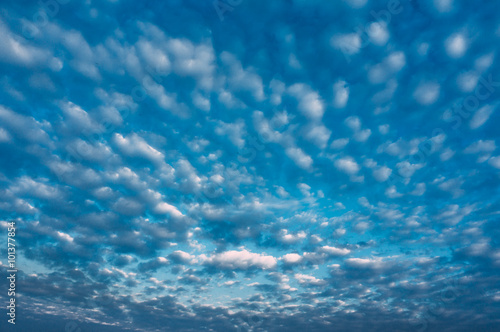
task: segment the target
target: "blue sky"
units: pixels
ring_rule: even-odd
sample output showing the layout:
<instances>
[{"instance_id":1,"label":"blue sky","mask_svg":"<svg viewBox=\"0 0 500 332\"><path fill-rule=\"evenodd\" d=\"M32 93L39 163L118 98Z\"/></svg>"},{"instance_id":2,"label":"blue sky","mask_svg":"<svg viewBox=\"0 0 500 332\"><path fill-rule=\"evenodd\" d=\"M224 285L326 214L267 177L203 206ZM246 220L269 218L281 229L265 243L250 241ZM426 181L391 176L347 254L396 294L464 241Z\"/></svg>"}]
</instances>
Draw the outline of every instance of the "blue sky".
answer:
<instances>
[{"instance_id":1,"label":"blue sky","mask_svg":"<svg viewBox=\"0 0 500 332\"><path fill-rule=\"evenodd\" d=\"M491 331L500 329L499 131L500 63L500 7L495 1L422 0L248 1L81 1L51 0L47 2L3 2L0 14L0 226L2 230L0 266L3 277L7 272L7 222L16 220L18 253L18 330L27 331L432 331ZM0 301L8 303L6 292L0 291ZM0 326L13 330L3 317Z\"/></svg>"}]
</instances>

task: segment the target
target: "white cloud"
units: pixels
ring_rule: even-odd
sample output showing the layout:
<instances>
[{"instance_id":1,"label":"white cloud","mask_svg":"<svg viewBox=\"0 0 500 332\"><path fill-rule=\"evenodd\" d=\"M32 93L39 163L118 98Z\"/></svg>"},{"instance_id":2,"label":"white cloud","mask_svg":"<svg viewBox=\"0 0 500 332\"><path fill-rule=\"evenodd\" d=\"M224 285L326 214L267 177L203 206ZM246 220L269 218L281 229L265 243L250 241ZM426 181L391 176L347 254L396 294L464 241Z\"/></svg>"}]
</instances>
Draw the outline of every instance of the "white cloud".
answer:
<instances>
[{"instance_id":1,"label":"white cloud","mask_svg":"<svg viewBox=\"0 0 500 332\"><path fill-rule=\"evenodd\" d=\"M11 137L8 131L3 128L0 127L0 142L9 142L11 139Z\"/></svg>"},{"instance_id":2,"label":"white cloud","mask_svg":"<svg viewBox=\"0 0 500 332\"><path fill-rule=\"evenodd\" d=\"M365 129L363 130L357 131L353 136L354 139L359 142L364 142L369 138L371 134L371 130L369 129Z\"/></svg>"},{"instance_id":3,"label":"white cloud","mask_svg":"<svg viewBox=\"0 0 500 332\"><path fill-rule=\"evenodd\" d=\"M225 123L220 121L215 129L215 133L222 136L227 136L232 143L237 147L241 149L245 144L245 139L242 137L246 135L245 123L240 118L232 123Z\"/></svg>"},{"instance_id":4,"label":"white cloud","mask_svg":"<svg viewBox=\"0 0 500 332\"><path fill-rule=\"evenodd\" d=\"M349 249L343 248L339 248L328 246L324 246L319 249L319 250L331 256L344 256L350 253L351 252Z\"/></svg>"},{"instance_id":5,"label":"white cloud","mask_svg":"<svg viewBox=\"0 0 500 332\"><path fill-rule=\"evenodd\" d=\"M113 137L114 142L122 152L129 156L134 157L142 157L147 159L153 162L160 162L164 160L164 155L160 152L154 148L149 145L143 138L134 133L132 133L125 137L120 134L116 133Z\"/></svg>"},{"instance_id":6,"label":"white cloud","mask_svg":"<svg viewBox=\"0 0 500 332\"><path fill-rule=\"evenodd\" d=\"M336 48L341 51L345 55L353 55L359 52L361 47L361 42L362 44L361 38L358 34L354 33L347 34L339 34L332 37L330 41L332 46Z\"/></svg>"},{"instance_id":7,"label":"white cloud","mask_svg":"<svg viewBox=\"0 0 500 332\"><path fill-rule=\"evenodd\" d=\"M487 140L483 141L484 140L478 140L467 147L464 151L464 153L470 154L483 153L489 153L493 152L496 148L495 141L491 140Z\"/></svg>"},{"instance_id":8,"label":"white cloud","mask_svg":"<svg viewBox=\"0 0 500 332\"><path fill-rule=\"evenodd\" d=\"M220 56L221 60L230 67L230 74L228 80L231 89L247 91L251 92L254 98L259 101L261 101L265 98L263 87L262 78L256 73L254 69L250 68L244 69L241 64L234 55L227 52L223 52Z\"/></svg>"},{"instance_id":9,"label":"white cloud","mask_svg":"<svg viewBox=\"0 0 500 332\"><path fill-rule=\"evenodd\" d=\"M346 118L344 122L345 122L346 126L353 130L353 131L357 131L361 129L361 122L358 116L351 116L347 118Z\"/></svg>"},{"instance_id":10,"label":"white cloud","mask_svg":"<svg viewBox=\"0 0 500 332\"><path fill-rule=\"evenodd\" d=\"M347 174L352 175L356 174L360 169L359 165L356 162L353 158L348 156L349 157L346 157L335 160L334 164L337 169Z\"/></svg>"},{"instance_id":11,"label":"white cloud","mask_svg":"<svg viewBox=\"0 0 500 332\"><path fill-rule=\"evenodd\" d=\"M177 262L181 262L185 264L192 264L197 262L197 260L195 256L180 250L175 250L177 251L173 251L169 256L172 260Z\"/></svg>"},{"instance_id":12,"label":"white cloud","mask_svg":"<svg viewBox=\"0 0 500 332\"><path fill-rule=\"evenodd\" d=\"M411 164L410 162L406 161L402 161L395 165L398 169L398 173L402 176L407 178L412 177L415 172L425 166L425 164Z\"/></svg>"},{"instance_id":13,"label":"white cloud","mask_svg":"<svg viewBox=\"0 0 500 332\"><path fill-rule=\"evenodd\" d=\"M397 198L402 196L402 194L398 192L396 186L393 185L393 186L388 187L385 191L385 195L390 198Z\"/></svg>"},{"instance_id":14,"label":"white cloud","mask_svg":"<svg viewBox=\"0 0 500 332\"><path fill-rule=\"evenodd\" d=\"M445 44L446 51L449 56L453 58L458 58L462 57L465 53L467 49L467 42L465 38L462 34L455 34L446 39Z\"/></svg>"},{"instance_id":15,"label":"white cloud","mask_svg":"<svg viewBox=\"0 0 500 332\"><path fill-rule=\"evenodd\" d=\"M341 138L333 141L332 142L330 145L331 148L334 149L342 149L349 143L349 139L347 138Z\"/></svg>"},{"instance_id":16,"label":"white cloud","mask_svg":"<svg viewBox=\"0 0 500 332\"><path fill-rule=\"evenodd\" d=\"M334 95L334 99L333 103L336 108L344 108L348 102L350 89L349 88L346 82L342 80L340 80L334 84L333 89Z\"/></svg>"},{"instance_id":17,"label":"white cloud","mask_svg":"<svg viewBox=\"0 0 500 332\"><path fill-rule=\"evenodd\" d=\"M252 253L246 250L238 251L233 250L215 254L209 257L202 255L199 257L204 260L205 264L216 266L225 269L242 269L244 270L252 268L267 269L271 269L275 268L277 264L277 260L275 257L263 254Z\"/></svg>"},{"instance_id":18,"label":"white cloud","mask_svg":"<svg viewBox=\"0 0 500 332\"><path fill-rule=\"evenodd\" d=\"M403 158L409 155L412 155L417 153L419 149L418 146L424 140L422 139L416 138L409 141L404 140L400 138L395 142L391 142L389 141L383 144L378 147L377 152L384 152L390 155L394 156L398 156L399 158Z\"/></svg>"},{"instance_id":19,"label":"white cloud","mask_svg":"<svg viewBox=\"0 0 500 332\"><path fill-rule=\"evenodd\" d=\"M25 39L13 33L7 28L2 20L0 20L0 34L2 37L0 40L0 60L11 64L31 67L38 65L44 65L56 71L61 70L62 64L60 60L51 56L51 52L50 51L27 44Z\"/></svg>"},{"instance_id":20,"label":"white cloud","mask_svg":"<svg viewBox=\"0 0 500 332\"><path fill-rule=\"evenodd\" d=\"M299 183L297 186L297 187L301 192L303 196L309 197L311 195L310 191L311 187L308 185L304 183Z\"/></svg>"},{"instance_id":21,"label":"white cloud","mask_svg":"<svg viewBox=\"0 0 500 332\"><path fill-rule=\"evenodd\" d=\"M305 153L304 153L302 149L295 147L290 147L285 150L285 152L289 158L293 160L298 167L305 169L310 169L311 165L312 165L313 161L311 157Z\"/></svg>"},{"instance_id":22,"label":"white cloud","mask_svg":"<svg viewBox=\"0 0 500 332\"><path fill-rule=\"evenodd\" d=\"M443 223L449 226L453 226L457 224L463 220L463 218L470 214L473 210L472 206L466 206L462 208L456 204L452 204L441 210L439 214L434 217L439 222Z\"/></svg>"},{"instance_id":23,"label":"white cloud","mask_svg":"<svg viewBox=\"0 0 500 332\"><path fill-rule=\"evenodd\" d=\"M419 86L414 90L413 96L417 102L422 105L427 106L433 104L438 98L440 94L440 85L435 82L424 82L419 84Z\"/></svg>"},{"instance_id":24,"label":"white cloud","mask_svg":"<svg viewBox=\"0 0 500 332\"><path fill-rule=\"evenodd\" d=\"M442 190L451 193L454 197L458 197L464 194L465 192L464 190L460 188L464 181L458 178L454 178L456 179L451 179L441 183L437 186Z\"/></svg>"},{"instance_id":25,"label":"white cloud","mask_svg":"<svg viewBox=\"0 0 500 332\"><path fill-rule=\"evenodd\" d=\"M307 84L298 83L293 85L288 88L288 93L296 98L299 102L298 106L298 110L307 117L313 119L319 119L323 116L324 110L324 106L322 100L317 92L312 90Z\"/></svg>"},{"instance_id":26,"label":"white cloud","mask_svg":"<svg viewBox=\"0 0 500 332\"><path fill-rule=\"evenodd\" d=\"M490 158L489 163L492 166L498 169L500 169L500 156L498 156Z\"/></svg>"},{"instance_id":27,"label":"white cloud","mask_svg":"<svg viewBox=\"0 0 500 332\"><path fill-rule=\"evenodd\" d=\"M281 242L288 244L292 244L300 242L307 237L307 234L303 231L301 231L295 234L289 234L287 229L283 229L278 236L278 240Z\"/></svg>"},{"instance_id":28,"label":"white cloud","mask_svg":"<svg viewBox=\"0 0 500 332\"><path fill-rule=\"evenodd\" d=\"M443 13L451 11L453 8L453 1L455 0L434 0L434 5L439 12Z\"/></svg>"},{"instance_id":29,"label":"white cloud","mask_svg":"<svg viewBox=\"0 0 500 332\"><path fill-rule=\"evenodd\" d=\"M294 276L300 284L310 285L317 286L325 285L327 283L326 280L318 279L316 277L308 275L300 274L295 274Z\"/></svg>"},{"instance_id":30,"label":"white cloud","mask_svg":"<svg viewBox=\"0 0 500 332\"><path fill-rule=\"evenodd\" d=\"M10 133L14 133L23 138L29 141L37 143L41 143L47 145L53 145L42 123L39 122L34 119L35 118L24 116L2 106L0 106L0 121L2 122L2 126L6 127L10 129ZM4 138L8 135L5 129Z\"/></svg>"},{"instance_id":31,"label":"white cloud","mask_svg":"<svg viewBox=\"0 0 500 332\"><path fill-rule=\"evenodd\" d=\"M476 111L474 115L470 121L469 125L471 129L476 129L482 126L489 118L493 112L494 108L490 105L486 105Z\"/></svg>"},{"instance_id":32,"label":"white cloud","mask_svg":"<svg viewBox=\"0 0 500 332\"><path fill-rule=\"evenodd\" d=\"M440 155L440 160L442 161L446 161L450 159L454 156L455 152L456 151L451 150L450 148L446 148Z\"/></svg>"},{"instance_id":33,"label":"white cloud","mask_svg":"<svg viewBox=\"0 0 500 332\"><path fill-rule=\"evenodd\" d=\"M19 195L28 195L36 197L43 199L51 200L61 198L62 192L58 188L49 185L40 181L36 181L31 178L27 176L23 176L13 183L9 188L14 194Z\"/></svg>"},{"instance_id":34,"label":"white cloud","mask_svg":"<svg viewBox=\"0 0 500 332\"><path fill-rule=\"evenodd\" d=\"M269 86L272 91L272 93L270 97L270 100L273 105L277 105L281 104L282 100L282 96L285 91L286 88L284 83L278 80L274 79L270 82Z\"/></svg>"},{"instance_id":35,"label":"white cloud","mask_svg":"<svg viewBox=\"0 0 500 332\"><path fill-rule=\"evenodd\" d=\"M303 258L302 257L301 255L294 253L290 253L281 257L282 260L287 264L296 264L301 262Z\"/></svg>"},{"instance_id":36,"label":"white cloud","mask_svg":"<svg viewBox=\"0 0 500 332\"><path fill-rule=\"evenodd\" d=\"M73 242L74 238L72 237L68 234L61 232L58 231L56 232L59 238L64 241L69 242Z\"/></svg>"},{"instance_id":37,"label":"white cloud","mask_svg":"<svg viewBox=\"0 0 500 332\"><path fill-rule=\"evenodd\" d=\"M356 141L360 142L364 142L365 141L369 138L371 134L371 130L369 129L361 129L362 125L361 124L361 120L356 116L351 116L347 118L346 118L344 122L348 128L349 127L354 132L353 137Z\"/></svg>"},{"instance_id":38,"label":"white cloud","mask_svg":"<svg viewBox=\"0 0 500 332\"><path fill-rule=\"evenodd\" d=\"M418 183L417 185L416 183L415 189L409 194L416 196L421 196L425 193L426 189L426 187L425 183Z\"/></svg>"},{"instance_id":39,"label":"white cloud","mask_svg":"<svg viewBox=\"0 0 500 332\"><path fill-rule=\"evenodd\" d=\"M373 173L374 178L379 182L383 182L387 180L388 179L392 172L393 171L389 168L385 166L383 166L374 170Z\"/></svg>"},{"instance_id":40,"label":"white cloud","mask_svg":"<svg viewBox=\"0 0 500 332\"><path fill-rule=\"evenodd\" d=\"M139 216L143 211L143 204L142 204L135 199L122 197L118 199L118 201L114 203L112 207L115 211L125 215L132 216Z\"/></svg>"},{"instance_id":41,"label":"white cloud","mask_svg":"<svg viewBox=\"0 0 500 332\"><path fill-rule=\"evenodd\" d=\"M322 125L308 125L304 130L306 131L305 138L315 144L318 148L323 149L325 148L332 132L329 129Z\"/></svg>"},{"instance_id":42,"label":"white cloud","mask_svg":"<svg viewBox=\"0 0 500 332\"><path fill-rule=\"evenodd\" d=\"M184 215L175 207L167 203L163 202L161 202L156 205L154 209L154 212L158 214L168 214L174 217L180 217Z\"/></svg>"},{"instance_id":43,"label":"white cloud","mask_svg":"<svg viewBox=\"0 0 500 332\"><path fill-rule=\"evenodd\" d=\"M377 258L350 258L345 260L345 262L348 267L360 269L370 269L379 270L384 269L390 266L390 262L385 260L384 259L380 257L375 257Z\"/></svg>"},{"instance_id":44,"label":"white cloud","mask_svg":"<svg viewBox=\"0 0 500 332\"><path fill-rule=\"evenodd\" d=\"M390 126L389 124L385 124L383 125L379 125L378 127L378 131L379 129L380 134L385 135L389 132Z\"/></svg>"}]
</instances>

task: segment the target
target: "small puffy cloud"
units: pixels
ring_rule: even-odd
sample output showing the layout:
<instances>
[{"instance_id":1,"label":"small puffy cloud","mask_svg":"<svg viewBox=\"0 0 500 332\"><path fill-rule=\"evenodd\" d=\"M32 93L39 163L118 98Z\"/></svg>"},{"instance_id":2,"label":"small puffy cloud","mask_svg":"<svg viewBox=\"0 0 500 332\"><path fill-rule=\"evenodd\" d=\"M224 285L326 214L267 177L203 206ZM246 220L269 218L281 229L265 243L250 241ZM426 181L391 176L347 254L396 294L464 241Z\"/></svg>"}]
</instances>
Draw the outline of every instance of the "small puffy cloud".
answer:
<instances>
[{"instance_id":1,"label":"small puffy cloud","mask_svg":"<svg viewBox=\"0 0 500 332\"><path fill-rule=\"evenodd\" d=\"M469 145L463 152L467 154L485 153L489 153L493 152L496 148L495 141L491 140L479 140Z\"/></svg>"},{"instance_id":2,"label":"small puffy cloud","mask_svg":"<svg viewBox=\"0 0 500 332\"><path fill-rule=\"evenodd\" d=\"M253 68L243 68L240 62L234 55L227 52L223 52L220 56L221 60L230 67L230 73L228 77L228 81L232 89L237 90L247 91L251 92L255 99L260 101L264 99L264 95L262 79L255 71Z\"/></svg>"},{"instance_id":3,"label":"small puffy cloud","mask_svg":"<svg viewBox=\"0 0 500 332\"><path fill-rule=\"evenodd\" d=\"M289 264L296 264L300 263L303 259L301 255L294 253L290 253L281 257L281 259L284 263Z\"/></svg>"},{"instance_id":4,"label":"small puffy cloud","mask_svg":"<svg viewBox=\"0 0 500 332\"><path fill-rule=\"evenodd\" d=\"M0 127L0 143L3 142L7 142L11 140L11 137L8 131L3 128Z\"/></svg>"},{"instance_id":5,"label":"small puffy cloud","mask_svg":"<svg viewBox=\"0 0 500 332\"><path fill-rule=\"evenodd\" d=\"M200 256L206 265L214 266L223 269L237 269L246 270L255 268L260 269L271 269L275 268L277 264L277 260L275 257L263 254L252 253L246 250L237 251L234 250L216 254L209 257L202 255Z\"/></svg>"},{"instance_id":6,"label":"small puffy cloud","mask_svg":"<svg viewBox=\"0 0 500 332\"><path fill-rule=\"evenodd\" d=\"M408 141L400 138L396 141L392 142L389 141L381 145L377 150L379 152L384 152L390 155L394 156L398 156L399 158L403 158L407 156L416 154L419 150L419 145L422 141L422 139L415 138Z\"/></svg>"},{"instance_id":7,"label":"small puffy cloud","mask_svg":"<svg viewBox=\"0 0 500 332\"><path fill-rule=\"evenodd\" d=\"M305 169L309 169L312 165L313 161L311 157L305 153L302 149L295 147L290 147L285 150L285 152L289 158L293 160L298 167Z\"/></svg>"},{"instance_id":8,"label":"small puffy cloud","mask_svg":"<svg viewBox=\"0 0 500 332\"><path fill-rule=\"evenodd\" d=\"M350 258L345 260L346 266L350 268L362 270L382 270L386 269L394 263L390 260L379 257L374 258Z\"/></svg>"},{"instance_id":9,"label":"small puffy cloud","mask_svg":"<svg viewBox=\"0 0 500 332\"><path fill-rule=\"evenodd\" d=\"M134 199L121 197L113 204L113 208L115 211L124 215L133 216L137 216L143 213L144 208L143 204Z\"/></svg>"},{"instance_id":10,"label":"small puffy cloud","mask_svg":"<svg viewBox=\"0 0 500 332\"><path fill-rule=\"evenodd\" d=\"M349 249L343 248L339 248L328 246L324 246L320 248L319 247L319 251L323 252L331 256L344 256L350 253L351 252Z\"/></svg>"},{"instance_id":11,"label":"small puffy cloud","mask_svg":"<svg viewBox=\"0 0 500 332\"><path fill-rule=\"evenodd\" d=\"M298 110L307 117L311 119L320 119L323 115L324 111L324 107L323 102L320 98L319 94L315 91L311 89L308 85L300 83L296 83L288 88L288 93L296 98L298 102Z\"/></svg>"},{"instance_id":12,"label":"small puffy cloud","mask_svg":"<svg viewBox=\"0 0 500 332\"><path fill-rule=\"evenodd\" d=\"M295 274L294 276L297 281L301 284L309 286L321 286L326 284L327 283L326 280L319 279L313 276L302 274Z\"/></svg>"},{"instance_id":13,"label":"small puffy cloud","mask_svg":"<svg viewBox=\"0 0 500 332\"><path fill-rule=\"evenodd\" d=\"M246 135L246 131L244 122L240 119L232 123L219 122L215 130L215 133L222 136L227 136L234 145L239 148L243 148L245 143L244 136Z\"/></svg>"},{"instance_id":14,"label":"small puffy cloud","mask_svg":"<svg viewBox=\"0 0 500 332\"><path fill-rule=\"evenodd\" d=\"M426 187L425 183L418 183L417 185L416 183L415 189L409 194L416 196L421 196L425 193L426 189Z\"/></svg>"},{"instance_id":15,"label":"small puffy cloud","mask_svg":"<svg viewBox=\"0 0 500 332\"><path fill-rule=\"evenodd\" d=\"M304 196L309 197L311 195L310 191L311 187L308 185L304 183L299 183L297 186L297 187L301 192Z\"/></svg>"},{"instance_id":16,"label":"small puffy cloud","mask_svg":"<svg viewBox=\"0 0 500 332\"><path fill-rule=\"evenodd\" d=\"M472 118L469 123L470 128L472 129L476 129L480 127L487 122L487 121L493 112L494 108L492 106L488 105L484 106L475 112L473 117Z\"/></svg>"},{"instance_id":17,"label":"small puffy cloud","mask_svg":"<svg viewBox=\"0 0 500 332\"><path fill-rule=\"evenodd\" d=\"M414 99L421 105L426 106L433 104L438 98L440 94L440 85L435 82L421 82L415 90L413 94Z\"/></svg>"},{"instance_id":18,"label":"small puffy cloud","mask_svg":"<svg viewBox=\"0 0 500 332\"><path fill-rule=\"evenodd\" d=\"M56 232L58 237L62 240L68 242L73 242L74 240L74 238L70 236L70 235L63 232L60 232L58 231Z\"/></svg>"},{"instance_id":19,"label":"small puffy cloud","mask_svg":"<svg viewBox=\"0 0 500 332\"><path fill-rule=\"evenodd\" d=\"M175 250L177 251L172 252L168 257L170 260L176 263L187 264L192 264L196 262L196 257L185 252L180 250Z\"/></svg>"},{"instance_id":20,"label":"small puffy cloud","mask_svg":"<svg viewBox=\"0 0 500 332\"><path fill-rule=\"evenodd\" d=\"M159 162L164 159L164 155L160 152L151 146L141 137L134 133L130 134L127 136L123 136L117 133L113 135L113 140L116 145L125 155L133 157L140 157L145 158L153 162Z\"/></svg>"},{"instance_id":21,"label":"small puffy cloud","mask_svg":"<svg viewBox=\"0 0 500 332\"><path fill-rule=\"evenodd\" d=\"M461 34L454 34L452 35L446 39L445 44L446 51L448 55L452 58L458 58L462 57L465 53L467 49L467 41L465 37Z\"/></svg>"},{"instance_id":22,"label":"small puffy cloud","mask_svg":"<svg viewBox=\"0 0 500 332\"><path fill-rule=\"evenodd\" d=\"M377 22L372 22L369 26L367 30L369 36L371 41L375 44L380 46L386 44L389 38L389 34L386 23L384 22L379 21Z\"/></svg>"},{"instance_id":23,"label":"small puffy cloud","mask_svg":"<svg viewBox=\"0 0 500 332\"><path fill-rule=\"evenodd\" d=\"M407 161L403 161L398 163L397 162L396 166L400 175L407 178L412 177L415 172L425 166L425 164L413 164Z\"/></svg>"},{"instance_id":24,"label":"small puffy cloud","mask_svg":"<svg viewBox=\"0 0 500 332\"><path fill-rule=\"evenodd\" d=\"M488 163L492 166L498 169L500 169L500 156L495 156L497 157L493 157L489 159Z\"/></svg>"},{"instance_id":25,"label":"small puffy cloud","mask_svg":"<svg viewBox=\"0 0 500 332\"><path fill-rule=\"evenodd\" d=\"M390 198L398 198L402 196L402 194L398 192L396 186L394 185L387 187L385 191L385 195Z\"/></svg>"},{"instance_id":26,"label":"small puffy cloud","mask_svg":"<svg viewBox=\"0 0 500 332\"><path fill-rule=\"evenodd\" d=\"M348 102L350 90L349 87L345 81L339 80L341 81L336 82L333 87L334 97L333 103L336 108L344 108Z\"/></svg>"},{"instance_id":27,"label":"small puffy cloud","mask_svg":"<svg viewBox=\"0 0 500 332\"><path fill-rule=\"evenodd\" d=\"M356 174L360 169L360 167L353 158L348 156L349 157L346 157L335 160L334 165L337 169L347 174L352 175Z\"/></svg>"},{"instance_id":28,"label":"small puffy cloud","mask_svg":"<svg viewBox=\"0 0 500 332\"><path fill-rule=\"evenodd\" d=\"M354 131L359 131L357 130L361 129L361 121L359 117L355 116L351 116L347 118L346 118L344 122L345 122L346 126L353 130Z\"/></svg>"},{"instance_id":29,"label":"small puffy cloud","mask_svg":"<svg viewBox=\"0 0 500 332\"><path fill-rule=\"evenodd\" d=\"M439 189L448 192L454 196L452 197L458 197L464 194L465 190L461 189L461 187L464 182L463 180L459 178L454 178L456 179L450 179L443 182L438 185Z\"/></svg>"},{"instance_id":30,"label":"small puffy cloud","mask_svg":"<svg viewBox=\"0 0 500 332\"><path fill-rule=\"evenodd\" d=\"M463 220L463 218L470 214L473 210L473 206L465 206L461 208L458 204L452 204L441 210L440 213L435 216L435 219L439 222L443 223L449 226L454 226Z\"/></svg>"},{"instance_id":31,"label":"small puffy cloud","mask_svg":"<svg viewBox=\"0 0 500 332\"><path fill-rule=\"evenodd\" d=\"M393 171L389 168L385 166L384 166L374 169L373 174L374 178L379 182L383 182L387 180L391 174L392 172Z\"/></svg>"},{"instance_id":32,"label":"small puffy cloud","mask_svg":"<svg viewBox=\"0 0 500 332\"><path fill-rule=\"evenodd\" d=\"M378 126L378 131L379 129L380 134L385 135L389 132L390 126L389 124L386 124Z\"/></svg>"},{"instance_id":33,"label":"small puffy cloud","mask_svg":"<svg viewBox=\"0 0 500 332\"><path fill-rule=\"evenodd\" d=\"M450 159L455 155L455 151L451 150L450 148L446 148L440 155L440 160L442 161L446 161Z\"/></svg>"},{"instance_id":34,"label":"small puffy cloud","mask_svg":"<svg viewBox=\"0 0 500 332\"><path fill-rule=\"evenodd\" d=\"M5 107L0 106L0 122L3 127L1 131L4 141L8 141L10 137L14 133L20 137L31 142L41 143L43 144L50 145L51 143L50 139L45 129L41 123L30 117L19 114ZM7 128L11 132L9 134L6 130Z\"/></svg>"},{"instance_id":35,"label":"small puffy cloud","mask_svg":"<svg viewBox=\"0 0 500 332\"><path fill-rule=\"evenodd\" d=\"M305 128L306 133L305 134L305 138L315 144L318 148L323 149L325 148L327 144L331 134L331 131L323 125L310 125Z\"/></svg>"},{"instance_id":36,"label":"small puffy cloud","mask_svg":"<svg viewBox=\"0 0 500 332\"><path fill-rule=\"evenodd\" d=\"M337 139L333 140L330 146L332 149L342 149L349 143L349 139L347 138L339 138L341 139Z\"/></svg>"},{"instance_id":37,"label":"small puffy cloud","mask_svg":"<svg viewBox=\"0 0 500 332\"><path fill-rule=\"evenodd\" d=\"M167 203L163 202L161 202L156 205L153 211L158 214L168 214L174 217L180 217L184 215L175 207Z\"/></svg>"},{"instance_id":38,"label":"small puffy cloud","mask_svg":"<svg viewBox=\"0 0 500 332\"><path fill-rule=\"evenodd\" d=\"M334 236L338 238L343 236L344 234L345 236L346 231L347 230L343 228L339 228L334 231Z\"/></svg>"},{"instance_id":39,"label":"small puffy cloud","mask_svg":"<svg viewBox=\"0 0 500 332\"><path fill-rule=\"evenodd\" d=\"M333 47L337 49L347 57L351 55L357 54L360 50L362 45L362 41L360 35L352 32L347 34L339 34L335 35L331 38L330 42Z\"/></svg>"},{"instance_id":40,"label":"small puffy cloud","mask_svg":"<svg viewBox=\"0 0 500 332\"><path fill-rule=\"evenodd\" d=\"M307 237L307 234L303 231L301 231L295 234L292 234L288 233L288 230L284 229L282 230L281 230L278 236L278 240L283 243L290 244L292 244L300 242Z\"/></svg>"},{"instance_id":41,"label":"small puffy cloud","mask_svg":"<svg viewBox=\"0 0 500 332\"><path fill-rule=\"evenodd\" d=\"M362 129L362 126L360 118L356 116L351 116L347 118L344 122L348 128L349 127L354 133L353 134L354 141L355 140L359 142L363 142L367 140L370 136L371 134L371 130L369 129Z\"/></svg>"}]
</instances>

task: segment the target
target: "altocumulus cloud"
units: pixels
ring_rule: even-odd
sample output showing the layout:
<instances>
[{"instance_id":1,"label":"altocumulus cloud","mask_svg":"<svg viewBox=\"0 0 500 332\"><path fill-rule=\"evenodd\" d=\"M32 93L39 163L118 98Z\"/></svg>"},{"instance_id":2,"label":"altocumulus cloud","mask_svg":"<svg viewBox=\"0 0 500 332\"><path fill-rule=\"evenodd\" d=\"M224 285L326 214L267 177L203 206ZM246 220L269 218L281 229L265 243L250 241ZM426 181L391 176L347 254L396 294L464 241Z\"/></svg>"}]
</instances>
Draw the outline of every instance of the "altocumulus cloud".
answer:
<instances>
[{"instance_id":1,"label":"altocumulus cloud","mask_svg":"<svg viewBox=\"0 0 500 332\"><path fill-rule=\"evenodd\" d=\"M499 133L500 64L497 46L500 42L500 11L496 1L400 0L290 1L136 1L80 2L51 0L25 3L4 3L0 15L0 222L1 280L6 280L8 222L15 220L18 261L17 331L357 331L495 331L500 325ZM4 317L0 321L0 330L14 330ZM7 303L7 293L1 290L0 302Z\"/></svg>"}]
</instances>

